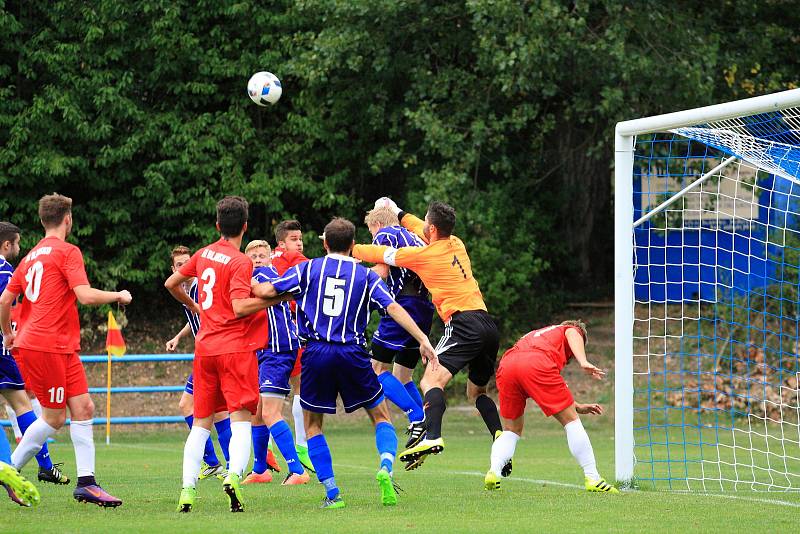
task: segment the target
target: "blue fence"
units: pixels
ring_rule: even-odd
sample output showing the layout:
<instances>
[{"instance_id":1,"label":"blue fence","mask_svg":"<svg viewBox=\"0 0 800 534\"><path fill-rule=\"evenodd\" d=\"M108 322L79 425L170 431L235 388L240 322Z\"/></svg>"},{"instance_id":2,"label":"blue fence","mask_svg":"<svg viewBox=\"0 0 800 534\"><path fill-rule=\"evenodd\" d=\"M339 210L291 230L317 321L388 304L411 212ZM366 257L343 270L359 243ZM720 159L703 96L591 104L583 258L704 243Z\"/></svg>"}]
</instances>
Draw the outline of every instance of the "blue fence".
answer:
<instances>
[{"instance_id":1,"label":"blue fence","mask_svg":"<svg viewBox=\"0 0 800 534\"><path fill-rule=\"evenodd\" d=\"M119 357L112 357L112 364L146 362L185 361L193 361L194 354L135 354ZM185 423L183 416L140 416L136 417L111 417L111 425L128 424L158 424ZM120 386L111 388L111 394L179 392L184 390L185 384L171 386ZM108 355L88 355L80 357L82 363L107 363ZM107 394L107 387L89 387L89 394ZM105 418L95 418L93 422L97 425L103 425L107 422ZM0 427L12 426L9 420L0 420Z\"/></svg>"}]
</instances>

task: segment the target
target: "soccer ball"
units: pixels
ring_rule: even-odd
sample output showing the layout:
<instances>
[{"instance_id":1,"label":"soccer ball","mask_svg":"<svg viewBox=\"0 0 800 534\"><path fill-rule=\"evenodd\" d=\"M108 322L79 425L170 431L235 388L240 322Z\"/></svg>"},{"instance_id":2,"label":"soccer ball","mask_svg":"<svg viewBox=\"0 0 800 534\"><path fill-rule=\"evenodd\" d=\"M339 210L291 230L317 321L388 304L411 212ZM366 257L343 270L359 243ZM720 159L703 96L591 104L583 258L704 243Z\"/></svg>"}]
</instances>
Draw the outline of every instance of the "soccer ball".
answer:
<instances>
[{"instance_id":1,"label":"soccer ball","mask_svg":"<svg viewBox=\"0 0 800 534\"><path fill-rule=\"evenodd\" d=\"M263 71L254 74L248 82L247 90L250 97L258 106L265 106L275 104L280 98L282 94L282 88L280 80L273 74L269 72Z\"/></svg>"}]
</instances>

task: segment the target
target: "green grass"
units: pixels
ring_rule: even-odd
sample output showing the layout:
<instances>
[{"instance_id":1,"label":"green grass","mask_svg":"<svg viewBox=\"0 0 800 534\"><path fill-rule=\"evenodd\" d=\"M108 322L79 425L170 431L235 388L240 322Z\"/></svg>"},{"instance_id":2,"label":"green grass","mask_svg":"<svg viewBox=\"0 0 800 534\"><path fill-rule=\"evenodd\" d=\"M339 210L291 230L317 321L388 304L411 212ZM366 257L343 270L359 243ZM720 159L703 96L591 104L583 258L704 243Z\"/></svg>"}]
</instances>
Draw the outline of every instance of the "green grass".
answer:
<instances>
[{"instance_id":1,"label":"green grass","mask_svg":"<svg viewBox=\"0 0 800 534\"><path fill-rule=\"evenodd\" d=\"M329 419L326 434L332 449L337 479L348 507L344 510L324 511L317 509L324 492L317 483L299 487L280 487L280 477L270 485L244 486L247 511L243 514L230 514L219 481L200 481L195 512L185 516L174 512L180 489L182 447L186 432L176 429L145 433L119 432L109 448L102 443L102 428L96 430L98 479L110 492L126 501L122 507L111 511L73 502L70 488L39 484L43 501L37 509L23 509L1 501L0 532L65 533L158 531L162 533L270 531L277 532L393 532L399 530L464 532L597 531L752 531L768 525L771 532L795 529L800 495L739 492L718 496L649 491L627 492L619 496L585 493L579 486L583 477L568 452L563 432L555 422L531 414L524 439L519 443L512 478L503 482L502 491L489 493L482 489L482 473L487 469L490 440L480 418L449 411L445 423L446 452L432 458L419 470L409 473L398 471L395 477L404 490L396 508L383 508L374 475L378 464L373 435L367 419ZM608 422L586 421L601 472L612 477L613 433ZM67 474L74 476L74 460L68 435L62 431L51 449L55 461L64 461ZM33 465L24 471L31 476Z\"/></svg>"}]
</instances>

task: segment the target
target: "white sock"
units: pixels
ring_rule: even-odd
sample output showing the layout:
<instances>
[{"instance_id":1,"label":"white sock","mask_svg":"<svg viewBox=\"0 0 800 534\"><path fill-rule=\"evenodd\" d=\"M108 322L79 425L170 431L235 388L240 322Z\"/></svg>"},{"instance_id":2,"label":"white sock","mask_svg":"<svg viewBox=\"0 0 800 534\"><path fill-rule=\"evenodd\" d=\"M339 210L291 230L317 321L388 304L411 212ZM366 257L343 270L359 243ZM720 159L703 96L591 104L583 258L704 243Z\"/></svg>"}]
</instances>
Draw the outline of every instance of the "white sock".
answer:
<instances>
[{"instance_id":1,"label":"white sock","mask_svg":"<svg viewBox=\"0 0 800 534\"><path fill-rule=\"evenodd\" d=\"M229 471L241 476L246 468L250 459L252 438L250 421L241 421L237 422L231 422L231 436L229 448Z\"/></svg>"},{"instance_id":2,"label":"white sock","mask_svg":"<svg viewBox=\"0 0 800 534\"><path fill-rule=\"evenodd\" d=\"M195 487L200 473L204 452L206 442L210 436L211 432L195 424L191 429L186 441L184 449L183 466L183 487Z\"/></svg>"},{"instance_id":3,"label":"white sock","mask_svg":"<svg viewBox=\"0 0 800 534\"><path fill-rule=\"evenodd\" d=\"M295 437L295 443L300 446L307 447L307 442L304 424L304 416L302 407L300 403L300 396L294 394L292 406L292 414L294 419Z\"/></svg>"},{"instance_id":4,"label":"white sock","mask_svg":"<svg viewBox=\"0 0 800 534\"><path fill-rule=\"evenodd\" d=\"M70 426L70 434L75 453L77 472L77 477L86 476L93 476L95 472L95 448L93 440L93 421L91 420L78 421L72 420Z\"/></svg>"},{"instance_id":5,"label":"white sock","mask_svg":"<svg viewBox=\"0 0 800 534\"><path fill-rule=\"evenodd\" d=\"M42 418L42 407L40 403L36 397L34 397L30 399L30 400L33 410L37 418Z\"/></svg>"},{"instance_id":6,"label":"white sock","mask_svg":"<svg viewBox=\"0 0 800 534\"><path fill-rule=\"evenodd\" d=\"M591 442L579 418L564 426L570 451L575 459L584 471L585 476L593 480L599 480L601 477L597 470L596 463Z\"/></svg>"},{"instance_id":7,"label":"white sock","mask_svg":"<svg viewBox=\"0 0 800 534\"><path fill-rule=\"evenodd\" d=\"M9 404L6 404L5 407L8 418L12 426L15 439L19 439L23 436L19 427L15 412Z\"/></svg>"},{"instance_id":8,"label":"white sock","mask_svg":"<svg viewBox=\"0 0 800 534\"><path fill-rule=\"evenodd\" d=\"M491 470L496 474L501 474L502 469L506 464L514 455L517 442L520 438L520 436L510 431L503 431L499 437L494 442L492 446L490 458L491 464Z\"/></svg>"},{"instance_id":9,"label":"white sock","mask_svg":"<svg viewBox=\"0 0 800 534\"><path fill-rule=\"evenodd\" d=\"M38 453L48 438L56 432L56 429L52 427L42 419L38 419L28 427L27 431L11 456L12 464L18 471L25 466L30 459Z\"/></svg>"}]
</instances>

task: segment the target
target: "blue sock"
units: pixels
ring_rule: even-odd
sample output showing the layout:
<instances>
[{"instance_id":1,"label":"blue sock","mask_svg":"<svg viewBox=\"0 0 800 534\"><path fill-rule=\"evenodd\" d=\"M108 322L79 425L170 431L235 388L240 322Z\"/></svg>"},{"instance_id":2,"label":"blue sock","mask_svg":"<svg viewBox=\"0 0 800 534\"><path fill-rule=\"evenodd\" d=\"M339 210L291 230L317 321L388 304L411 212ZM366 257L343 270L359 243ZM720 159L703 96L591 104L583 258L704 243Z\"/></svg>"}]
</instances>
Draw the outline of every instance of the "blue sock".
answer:
<instances>
[{"instance_id":1,"label":"blue sock","mask_svg":"<svg viewBox=\"0 0 800 534\"><path fill-rule=\"evenodd\" d=\"M262 474L268 469L267 458L267 453L270 435L270 429L265 425L260 425L256 426L252 426L252 435L254 459L253 468L253 473Z\"/></svg>"},{"instance_id":2,"label":"blue sock","mask_svg":"<svg viewBox=\"0 0 800 534\"><path fill-rule=\"evenodd\" d=\"M422 397L416 385L413 380L411 380L403 386L404 387L414 402L421 407L424 405Z\"/></svg>"},{"instance_id":3,"label":"blue sock","mask_svg":"<svg viewBox=\"0 0 800 534\"><path fill-rule=\"evenodd\" d=\"M393 469L393 465L397 450L398 444L397 436L394 428L392 424L388 422L379 422L375 428L376 446L380 457L381 467L386 469L391 473Z\"/></svg>"},{"instance_id":4,"label":"blue sock","mask_svg":"<svg viewBox=\"0 0 800 534\"><path fill-rule=\"evenodd\" d=\"M212 466L218 466L220 463L215 451L211 438L209 437L206 442L204 452L203 460L207 465ZM191 429L193 424L193 416L191 415L184 418L189 428Z\"/></svg>"},{"instance_id":5,"label":"blue sock","mask_svg":"<svg viewBox=\"0 0 800 534\"><path fill-rule=\"evenodd\" d=\"M52 469L53 465L49 452L47 444L45 443L36 455L37 462L42 469ZM32 410L21 415L17 415L17 419L20 430L24 435L30 425L34 423L37 419L35 414Z\"/></svg>"},{"instance_id":6,"label":"blue sock","mask_svg":"<svg viewBox=\"0 0 800 534\"><path fill-rule=\"evenodd\" d=\"M421 404L415 403L413 399L400 381L389 371L385 371L378 376L378 380L382 385L385 396L400 408L408 417L410 422L418 422L424 420L424 412Z\"/></svg>"},{"instance_id":7,"label":"blue sock","mask_svg":"<svg viewBox=\"0 0 800 534\"><path fill-rule=\"evenodd\" d=\"M229 461L229 445L231 438L230 419L227 418L214 424L217 432L217 439L221 447L226 463L226 468Z\"/></svg>"},{"instance_id":8,"label":"blue sock","mask_svg":"<svg viewBox=\"0 0 800 534\"><path fill-rule=\"evenodd\" d=\"M5 463L11 465L11 449L9 444L4 430L0 428L0 461Z\"/></svg>"},{"instance_id":9,"label":"blue sock","mask_svg":"<svg viewBox=\"0 0 800 534\"><path fill-rule=\"evenodd\" d=\"M326 488L326 494L329 499L333 499L338 496L339 490L335 482L331 454L326 439L322 433L307 440L308 451L310 459L315 468L318 479Z\"/></svg>"},{"instance_id":10,"label":"blue sock","mask_svg":"<svg viewBox=\"0 0 800 534\"><path fill-rule=\"evenodd\" d=\"M302 474L304 470L299 460L295 447L294 439L289 426L284 420L281 420L271 426L269 430L282 455L286 461L289 469L291 473Z\"/></svg>"}]
</instances>

